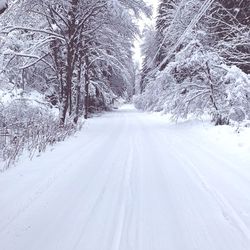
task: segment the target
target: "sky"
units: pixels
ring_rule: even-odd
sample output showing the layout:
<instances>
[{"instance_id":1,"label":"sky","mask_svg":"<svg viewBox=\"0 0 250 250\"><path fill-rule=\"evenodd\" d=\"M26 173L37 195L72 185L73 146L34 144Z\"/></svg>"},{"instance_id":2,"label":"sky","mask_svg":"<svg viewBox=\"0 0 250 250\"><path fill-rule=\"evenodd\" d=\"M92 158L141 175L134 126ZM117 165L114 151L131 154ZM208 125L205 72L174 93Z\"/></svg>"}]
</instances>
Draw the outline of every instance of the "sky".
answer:
<instances>
[{"instance_id":1,"label":"sky","mask_svg":"<svg viewBox=\"0 0 250 250\"><path fill-rule=\"evenodd\" d=\"M145 27L150 25L154 24L156 13L157 8L158 4L158 0L146 0L144 1L150 5L152 5L153 9L153 14L152 19L150 19L144 16L142 19L138 20L138 23L141 33ZM134 45L134 60L139 63L140 67L141 66L142 60L141 52L140 50L140 46L142 42L142 39L139 37L138 37L135 42Z\"/></svg>"}]
</instances>

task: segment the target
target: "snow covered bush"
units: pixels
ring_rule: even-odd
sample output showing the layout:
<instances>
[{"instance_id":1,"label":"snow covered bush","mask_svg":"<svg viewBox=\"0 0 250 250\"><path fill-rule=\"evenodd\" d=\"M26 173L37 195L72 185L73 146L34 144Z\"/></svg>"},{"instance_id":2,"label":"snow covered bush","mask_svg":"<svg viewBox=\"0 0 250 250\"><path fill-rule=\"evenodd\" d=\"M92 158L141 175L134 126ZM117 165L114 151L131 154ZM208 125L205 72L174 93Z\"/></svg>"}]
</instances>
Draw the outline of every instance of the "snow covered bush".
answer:
<instances>
[{"instance_id":1,"label":"snow covered bush","mask_svg":"<svg viewBox=\"0 0 250 250\"><path fill-rule=\"evenodd\" d=\"M68 136L72 134L81 127L81 123L77 126L70 121L67 121L64 127L59 126L58 111L47 102L44 100L42 103L41 98L36 100L32 94L30 98L29 95L17 90L17 93L13 93L11 94L2 92L0 98L2 101L0 111L0 171L1 171L9 167L16 161L23 151L28 151L31 158L37 153L43 152L48 145L52 145L57 142L62 141ZM5 95L9 95L7 99Z\"/></svg>"}]
</instances>

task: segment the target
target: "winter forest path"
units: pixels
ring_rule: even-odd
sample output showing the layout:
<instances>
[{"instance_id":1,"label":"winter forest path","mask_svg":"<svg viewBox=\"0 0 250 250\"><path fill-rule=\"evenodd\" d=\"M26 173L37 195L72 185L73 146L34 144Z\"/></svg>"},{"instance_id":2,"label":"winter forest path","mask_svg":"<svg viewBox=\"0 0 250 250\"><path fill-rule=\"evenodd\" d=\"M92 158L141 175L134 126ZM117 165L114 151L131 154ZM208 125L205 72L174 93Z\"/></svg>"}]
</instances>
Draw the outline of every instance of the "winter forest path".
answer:
<instances>
[{"instance_id":1,"label":"winter forest path","mask_svg":"<svg viewBox=\"0 0 250 250\"><path fill-rule=\"evenodd\" d=\"M229 159L226 152L184 125L168 124L161 119L139 112L127 105L117 111L89 120L77 137L71 138L66 142L57 145L53 151L47 152L31 162L25 161L18 166L0 175L0 250L6 250L250 250L250 173L246 163L238 158Z\"/></svg>"}]
</instances>

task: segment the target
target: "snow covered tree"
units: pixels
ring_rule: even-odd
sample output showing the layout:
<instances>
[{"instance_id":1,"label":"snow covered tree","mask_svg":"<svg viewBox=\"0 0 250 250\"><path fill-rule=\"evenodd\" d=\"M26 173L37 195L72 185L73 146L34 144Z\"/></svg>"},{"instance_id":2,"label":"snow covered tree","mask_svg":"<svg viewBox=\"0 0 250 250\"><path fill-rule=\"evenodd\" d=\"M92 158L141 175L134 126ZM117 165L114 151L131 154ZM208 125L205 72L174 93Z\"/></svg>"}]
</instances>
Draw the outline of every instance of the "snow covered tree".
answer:
<instances>
[{"instance_id":1,"label":"snow covered tree","mask_svg":"<svg viewBox=\"0 0 250 250\"><path fill-rule=\"evenodd\" d=\"M227 124L230 120L241 121L249 118L249 89L250 83L247 75L250 59L249 29L248 12L245 1L194 1L161 1L158 12L156 37L147 39L149 44L152 38L157 49L155 54L155 46L148 46L148 50L143 50L144 58L151 58L151 69L146 59L142 72L143 93L135 99L137 107L144 109L171 113L175 118L186 117L190 114L198 115L208 113L212 115L215 124Z\"/></svg>"},{"instance_id":2,"label":"snow covered tree","mask_svg":"<svg viewBox=\"0 0 250 250\"><path fill-rule=\"evenodd\" d=\"M158 14L156 22L156 28L157 32L156 39L158 43L159 49L156 56L155 61L156 65L158 65L163 59L167 52L169 44L168 45L169 41L168 42L169 37L165 37L167 32L171 33L167 30L172 28L169 26L173 25L175 19L176 20L177 20L179 12L178 10L178 6L180 6L180 0L162 0L159 5L158 10Z\"/></svg>"}]
</instances>

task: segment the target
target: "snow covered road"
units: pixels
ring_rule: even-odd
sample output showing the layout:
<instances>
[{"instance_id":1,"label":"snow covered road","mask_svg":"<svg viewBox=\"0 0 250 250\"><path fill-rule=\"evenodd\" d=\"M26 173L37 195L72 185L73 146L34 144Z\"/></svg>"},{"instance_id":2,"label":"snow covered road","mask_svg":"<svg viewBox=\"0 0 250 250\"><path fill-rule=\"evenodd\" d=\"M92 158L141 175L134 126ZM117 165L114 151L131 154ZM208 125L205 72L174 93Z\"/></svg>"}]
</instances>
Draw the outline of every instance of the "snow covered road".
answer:
<instances>
[{"instance_id":1,"label":"snow covered road","mask_svg":"<svg viewBox=\"0 0 250 250\"><path fill-rule=\"evenodd\" d=\"M138 112L130 106L125 106L120 110L89 120L87 124L77 136L55 146L55 150L45 153L31 162L23 160L18 167L11 169L0 175L0 250L7 250L205 250L250 250L250 165L246 154L235 152L229 152L202 134L205 130L193 129L189 126L166 123L164 119Z\"/></svg>"}]
</instances>

